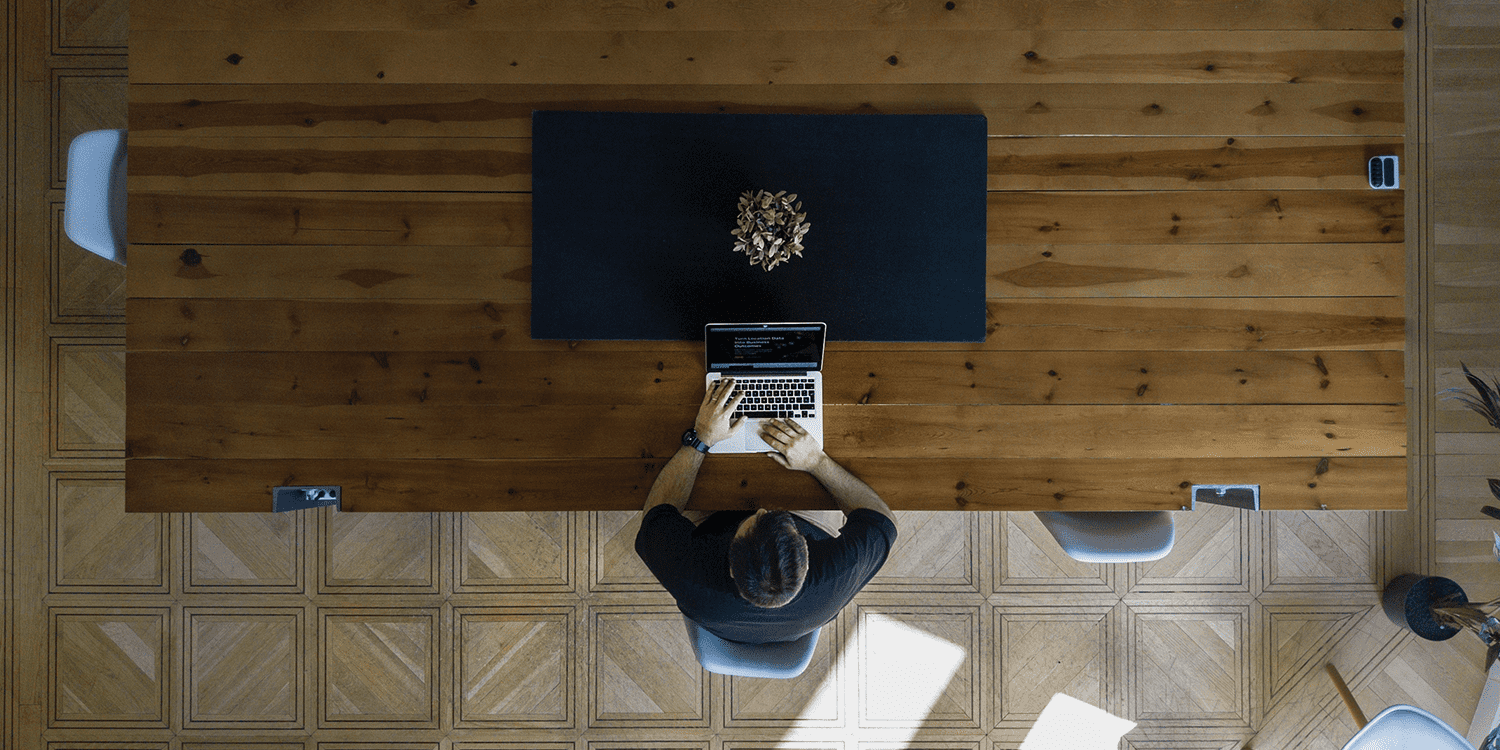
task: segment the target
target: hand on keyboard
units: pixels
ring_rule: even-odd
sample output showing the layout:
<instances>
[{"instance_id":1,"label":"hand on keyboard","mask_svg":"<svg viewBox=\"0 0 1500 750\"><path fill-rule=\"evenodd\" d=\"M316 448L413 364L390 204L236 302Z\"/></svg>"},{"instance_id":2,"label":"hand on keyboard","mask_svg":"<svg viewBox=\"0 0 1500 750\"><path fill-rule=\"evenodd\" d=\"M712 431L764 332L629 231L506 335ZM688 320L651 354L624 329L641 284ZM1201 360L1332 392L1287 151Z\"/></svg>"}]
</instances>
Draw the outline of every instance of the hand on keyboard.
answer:
<instances>
[{"instance_id":1,"label":"hand on keyboard","mask_svg":"<svg viewBox=\"0 0 1500 750\"><path fill-rule=\"evenodd\" d=\"M809 378L750 378L740 382L740 386L745 392L745 399L735 415L756 419L773 419L816 418L815 383Z\"/></svg>"},{"instance_id":2,"label":"hand on keyboard","mask_svg":"<svg viewBox=\"0 0 1500 750\"><path fill-rule=\"evenodd\" d=\"M759 433L760 438L779 452L768 454L772 459L785 468L808 472L812 471L825 456L817 440L810 435L806 429L789 419L773 419L766 422Z\"/></svg>"},{"instance_id":3,"label":"hand on keyboard","mask_svg":"<svg viewBox=\"0 0 1500 750\"><path fill-rule=\"evenodd\" d=\"M744 417L739 415L737 410L745 396L743 392L735 387L735 381L732 377L714 381L708 390L701 405L694 427L700 440L711 446L733 435L744 422Z\"/></svg>"}]
</instances>

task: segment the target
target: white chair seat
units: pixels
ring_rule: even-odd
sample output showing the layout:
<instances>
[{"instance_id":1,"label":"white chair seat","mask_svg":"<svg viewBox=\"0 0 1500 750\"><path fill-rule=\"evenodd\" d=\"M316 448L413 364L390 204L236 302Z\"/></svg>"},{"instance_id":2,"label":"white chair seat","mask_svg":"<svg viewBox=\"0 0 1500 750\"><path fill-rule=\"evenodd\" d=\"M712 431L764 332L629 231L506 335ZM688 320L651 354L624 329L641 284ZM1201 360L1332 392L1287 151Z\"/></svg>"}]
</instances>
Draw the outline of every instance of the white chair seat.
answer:
<instances>
[{"instance_id":1,"label":"white chair seat","mask_svg":"<svg viewBox=\"0 0 1500 750\"><path fill-rule=\"evenodd\" d=\"M69 239L83 248L114 262L124 264L126 251L126 130L98 130L84 133L74 138L69 148L65 191L64 230Z\"/></svg>"},{"instance_id":2,"label":"white chair seat","mask_svg":"<svg viewBox=\"0 0 1500 750\"><path fill-rule=\"evenodd\" d=\"M1088 563L1124 563L1153 561L1165 556L1171 551L1175 538L1175 526L1171 513L1166 511L1142 512L1036 512L1037 516L1067 554L1074 559Z\"/></svg>"},{"instance_id":3,"label":"white chair seat","mask_svg":"<svg viewBox=\"0 0 1500 750\"><path fill-rule=\"evenodd\" d=\"M1466 738L1433 714L1414 706L1398 704L1385 709L1374 717L1344 746L1344 750L1474 750Z\"/></svg>"},{"instance_id":4,"label":"white chair seat","mask_svg":"<svg viewBox=\"0 0 1500 750\"><path fill-rule=\"evenodd\" d=\"M733 676L778 679L789 679L799 676L809 664L815 650L820 630L815 630L793 641L763 644L747 644L724 640L684 617L689 639L698 661L709 672Z\"/></svg>"}]
</instances>

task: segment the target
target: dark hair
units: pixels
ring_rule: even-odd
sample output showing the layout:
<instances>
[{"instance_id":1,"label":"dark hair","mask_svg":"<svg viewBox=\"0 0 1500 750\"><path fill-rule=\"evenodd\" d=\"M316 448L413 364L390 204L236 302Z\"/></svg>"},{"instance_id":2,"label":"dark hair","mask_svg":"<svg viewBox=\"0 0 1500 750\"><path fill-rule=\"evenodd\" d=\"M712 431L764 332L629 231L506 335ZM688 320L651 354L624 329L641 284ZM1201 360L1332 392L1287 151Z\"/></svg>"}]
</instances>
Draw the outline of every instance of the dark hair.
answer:
<instances>
[{"instance_id":1,"label":"dark hair","mask_svg":"<svg viewBox=\"0 0 1500 750\"><path fill-rule=\"evenodd\" d=\"M801 591L808 569L808 553L807 542L798 529L793 515L785 510L769 511L754 517L747 533L734 537L729 546L730 570L740 595L755 607L776 608L789 603Z\"/></svg>"}]
</instances>

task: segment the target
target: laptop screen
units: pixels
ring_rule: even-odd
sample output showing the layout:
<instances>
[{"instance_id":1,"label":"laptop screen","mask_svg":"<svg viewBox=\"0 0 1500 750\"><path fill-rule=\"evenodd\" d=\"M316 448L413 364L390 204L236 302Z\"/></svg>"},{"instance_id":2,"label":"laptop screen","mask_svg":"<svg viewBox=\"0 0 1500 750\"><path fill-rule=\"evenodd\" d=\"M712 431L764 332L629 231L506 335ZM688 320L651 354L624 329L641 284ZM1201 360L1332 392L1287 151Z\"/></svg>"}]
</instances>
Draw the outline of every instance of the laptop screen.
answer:
<instances>
[{"instance_id":1,"label":"laptop screen","mask_svg":"<svg viewBox=\"0 0 1500 750\"><path fill-rule=\"evenodd\" d=\"M810 371L820 369L824 346L826 326L820 323L793 324L709 324L705 329L707 369L711 372L736 371Z\"/></svg>"}]
</instances>

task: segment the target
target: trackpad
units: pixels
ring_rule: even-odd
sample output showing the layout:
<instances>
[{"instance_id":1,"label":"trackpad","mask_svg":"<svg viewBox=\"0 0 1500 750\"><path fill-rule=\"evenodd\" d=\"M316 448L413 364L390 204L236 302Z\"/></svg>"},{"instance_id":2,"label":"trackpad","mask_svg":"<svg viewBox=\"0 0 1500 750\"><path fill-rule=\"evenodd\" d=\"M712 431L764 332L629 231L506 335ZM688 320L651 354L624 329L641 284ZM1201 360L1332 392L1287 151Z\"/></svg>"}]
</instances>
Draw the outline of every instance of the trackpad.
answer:
<instances>
[{"instance_id":1,"label":"trackpad","mask_svg":"<svg viewBox=\"0 0 1500 750\"><path fill-rule=\"evenodd\" d=\"M746 419L739 429L734 435L717 445L710 451L714 453L757 453L776 452L774 448L765 443L759 436L759 432L763 427L763 423L770 420Z\"/></svg>"},{"instance_id":2,"label":"trackpad","mask_svg":"<svg viewBox=\"0 0 1500 750\"><path fill-rule=\"evenodd\" d=\"M776 449L767 444L760 436L761 431L768 420L749 420L740 428L744 431L743 440L743 452L776 452Z\"/></svg>"}]
</instances>

